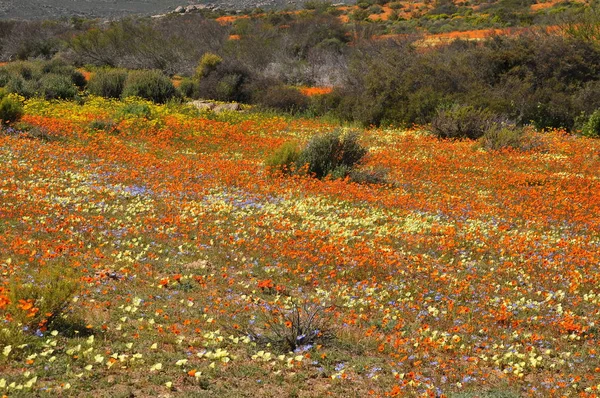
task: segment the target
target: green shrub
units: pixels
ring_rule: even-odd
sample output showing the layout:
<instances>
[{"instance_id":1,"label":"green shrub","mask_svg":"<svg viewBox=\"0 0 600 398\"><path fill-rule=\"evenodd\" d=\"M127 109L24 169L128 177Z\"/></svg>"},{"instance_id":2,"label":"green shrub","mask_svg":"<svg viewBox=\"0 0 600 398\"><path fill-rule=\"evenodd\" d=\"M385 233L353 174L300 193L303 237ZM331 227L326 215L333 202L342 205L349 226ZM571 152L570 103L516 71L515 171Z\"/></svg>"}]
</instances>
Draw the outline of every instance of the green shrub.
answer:
<instances>
[{"instance_id":1,"label":"green shrub","mask_svg":"<svg viewBox=\"0 0 600 398\"><path fill-rule=\"evenodd\" d=\"M183 78L180 84L179 90L184 97L189 98L195 99L199 97L198 88L198 83L196 80L189 78Z\"/></svg>"},{"instance_id":2,"label":"green shrub","mask_svg":"<svg viewBox=\"0 0 600 398\"><path fill-rule=\"evenodd\" d=\"M6 96L0 100L0 123L5 126L18 121L22 117L23 113L23 107L19 100L9 96Z\"/></svg>"},{"instance_id":3,"label":"green shrub","mask_svg":"<svg viewBox=\"0 0 600 398\"><path fill-rule=\"evenodd\" d=\"M142 103L128 103L118 112L118 116L122 118L128 118L133 117L151 119L152 117L152 111L149 105Z\"/></svg>"},{"instance_id":4,"label":"green shrub","mask_svg":"<svg viewBox=\"0 0 600 398\"><path fill-rule=\"evenodd\" d=\"M77 96L78 90L69 76L50 73L43 76L40 80L40 95L47 99L62 99L66 100L73 99Z\"/></svg>"},{"instance_id":5,"label":"green shrub","mask_svg":"<svg viewBox=\"0 0 600 398\"><path fill-rule=\"evenodd\" d=\"M87 83L83 74L73 67L61 59L57 58L43 63L41 65L41 74L56 74L60 75L67 76L71 79L72 83L76 85L80 89L84 89Z\"/></svg>"},{"instance_id":6,"label":"green shrub","mask_svg":"<svg viewBox=\"0 0 600 398\"><path fill-rule=\"evenodd\" d=\"M170 79L158 70L139 70L137 71L131 71L126 79L122 96L127 97L135 96L150 100L157 103L164 103L175 96L177 91Z\"/></svg>"},{"instance_id":7,"label":"green shrub","mask_svg":"<svg viewBox=\"0 0 600 398\"><path fill-rule=\"evenodd\" d=\"M5 88L7 92L17 94L27 98L34 97L39 93L40 89L40 83L36 80L26 80L20 76L12 76Z\"/></svg>"},{"instance_id":8,"label":"green shrub","mask_svg":"<svg viewBox=\"0 0 600 398\"><path fill-rule=\"evenodd\" d=\"M493 123L500 120L487 110L478 109L472 106L465 106L456 104L452 106L439 108L437 113L431 123L431 132L439 138L450 139L459 139L464 138L477 139L483 136Z\"/></svg>"},{"instance_id":9,"label":"green shrub","mask_svg":"<svg viewBox=\"0 0 600 398\"><path fill-rule=\"evenodd\" d=\"M120 69L105 69L98 72L91 77L88 86L88 90L91 94L108 98L120 98L123 92L124 86L127 79L127 71Z\"/></svg>"},{"instance_id":10,"label":"green shrub","mask_svg":"<svg viewBox=\"0 0 600 398\"><path fill-rule=\"evenodd\" d=\"M79 286L76 278L57 267L51 267L28 275L24 283L23 278L13 277L9 283L9 304L4 311L10 315L13 323L22 325L22 330L33 333L38 329L43 330L57 317L61 316L71 301Z\"/></svg>"},{"instance_id":11,"label":"green shrub","mask_svg":"<svg viewBox=\"0 0 600 398\"><path fill-rule=\"evenodd\" d=\"M592 114L584 125L582 131L582 135L592 138L600 138L600 108Z\"/></svg>"},{"instance_id":12,"label":"green shrub","mask_svg":"<svg viewBox=\"0 0 600 398\"><path fill-rule=\"evenodd\" d=\"M285 174L289 174L295 171L297 162L300 156L300 150L298 146L295 142L287 142L278 148L272 155L268 157L265 163L269 171L273 172L277 171Z\"/></svg>"},{"instance_id":13,"label":"green shrub","mask_svg":"<svg viewBox=\"0 0 600 398\"><path fill-rule=\"evenodd\" d=\"M512 125L507 125L497 124L499 125L490 126L480 139L482 147L489 150L499 150L509 148L517 149L521 147L523 140L524 133L523 129Z\"/></svg>"},{"instance_id":14,"label":"green shrub","mask_svg":"<svg viewBox=\"0 0 600 398\"><path fill-rule=\"evenodd\" d=\"M0 87L3 87L7 85L10 80L11 77L9 72L4 68L0 68Z\"/></svg>"},{"instance_id":15,"label":"green shrub","mask_svg":"<svg viewBox=\"0 0 600 398\"><path fill-rule=\"evenodd\" d=\"M360 145L358 141L359 137L358 132L350 132L342 136L338 130L330 133L313 137L302 151L297 162L301 167L306 166L309 173L320 179L330 175L333 178L343 178L347 176L354 167L361 162L367 153L367 149Z\"/></svg>"},{"instance_id":16,"label":"green shrub","mask_svg":"<svg viewBox=\"0 0 600 398\"><path fill-rule=\"evenodd\" d=\"M500 123L491 126L484 134L480 140L481 147L487 150L496 151L504 149L513 149L523 151L538 150L545 150L546 145L542 140L539 135L530 130L512 124Z\"/></svg>"},{"instance_id":17,"label":"green shrub","mask_svg":"<svg viewBox=\"0 0 600 398\"><path fill-rule=\"evenodd\" d=\"M279 85L270 87L260 95L258 102L265 107L280 110L287 112L297 112L306 110L309 104L309 99L298 90L294 88Z\"/></svg>"},{"instance_id":18,"label":"green shrub","mask_svg":"<svg viewBox=\"0 0 600 398\"><path fill-rule=\"evenodd\" d=\"M215 54L211 53L205 53L202 57L196 69L196 78L200 79L207 76L207 75L216 70L216 68L224 61L221 57Z\"/></svg>"}]
</instances>

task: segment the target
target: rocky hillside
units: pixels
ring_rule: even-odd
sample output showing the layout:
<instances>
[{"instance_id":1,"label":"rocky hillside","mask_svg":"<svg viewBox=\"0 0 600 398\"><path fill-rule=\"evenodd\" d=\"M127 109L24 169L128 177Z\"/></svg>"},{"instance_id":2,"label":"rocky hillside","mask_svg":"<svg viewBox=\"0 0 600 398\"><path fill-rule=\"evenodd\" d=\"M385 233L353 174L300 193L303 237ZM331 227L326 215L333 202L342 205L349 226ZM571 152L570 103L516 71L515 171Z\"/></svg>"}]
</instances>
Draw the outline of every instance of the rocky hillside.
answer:
<instances>
[{"instance_id":1,"label":"rocky hillside","mask_svg":"<svg viewBox=\"0 0 600 398\"><path fill-rule=\"evenodd\" d=\"M203 1L169 0L1 0L0 5L0 19L30 19L53 18L76 16L89 17L104 17L111 18L134 14L157 15L171 12L180 7L184 8L193 5L201 5L209 9L239 10L258 7L267 8L282 8L300 6L307 0L223 0Z\"/></svg>"}]
</instances>

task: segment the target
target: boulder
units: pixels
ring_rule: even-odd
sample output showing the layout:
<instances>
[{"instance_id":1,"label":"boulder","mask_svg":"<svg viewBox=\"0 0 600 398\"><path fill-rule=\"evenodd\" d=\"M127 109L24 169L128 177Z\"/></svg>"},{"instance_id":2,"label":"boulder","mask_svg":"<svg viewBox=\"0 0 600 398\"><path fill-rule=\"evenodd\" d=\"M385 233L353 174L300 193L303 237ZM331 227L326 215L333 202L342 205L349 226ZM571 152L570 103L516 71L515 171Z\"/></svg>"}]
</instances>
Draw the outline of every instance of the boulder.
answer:
<instances>
[{"instance_id":1,"label":"boulder","mask_svg":"<svg viewBox=\"0 0 600 398\"><path fill-rule=\"evenodd\" d=\"M197 100L189 103L198 109L201 110L211 110L215 109L216 106L217 105L209 101Z\"/></svg>"},{"instance_id":2,"label":"boulder","mask_svg":"<svg viewBox=\"0 0 600 398\"><path fill-rule=\"evenodd\" d=\"M238 103L229 103L227 104L222 104L215 107L214 110L215 112L234 111L240 111L242 106Z\"/></svg>"}]
</instances>

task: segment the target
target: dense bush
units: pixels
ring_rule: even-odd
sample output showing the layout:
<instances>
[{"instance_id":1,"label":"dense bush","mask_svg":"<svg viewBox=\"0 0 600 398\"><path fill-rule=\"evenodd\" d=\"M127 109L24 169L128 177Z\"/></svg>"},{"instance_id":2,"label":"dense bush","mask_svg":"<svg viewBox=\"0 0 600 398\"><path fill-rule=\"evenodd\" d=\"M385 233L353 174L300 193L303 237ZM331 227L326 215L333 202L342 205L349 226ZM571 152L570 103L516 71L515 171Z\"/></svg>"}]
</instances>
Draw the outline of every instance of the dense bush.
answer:
<instances>
[{"instance_id":1,"label":"dense bush","mask_svg":"<svg viewBox=\"0 0 600 398\"><path fill-rule=\"evenodd\" d=\"M296 164L302 167L307 167L307 172L319 179L329 176L333 178L343 178L349 175L353 168L361 162L368 151L358 141L360 135L356 132L350 132L343 135L338 131L315 136L308 143L306 147L302 150Z\"/></svg>"},{"instance_id":2,"label":"dense bush","mask_svg":"<svg viewBox=\"0 0 600 398\"><path fill-rule=\"evenodd\" d=\"M198 90L199 90L198 85L198 81L194 79L190 78L183 78L178 88L180 92L184 97L196 99L199 95Z\"/></svg>"},{"instance_id":3,"label":"dense bush","mask_svg":"<svg viewBox=\"0 0 600 398\"><path fill-rule=\"evenodd\" d=\"M482 147L489 150L499 150L509 148L517 149L523 145L524 133L523 129L513 125L509 125L497 124L499 125L490 126L485 132L481 138Z\"/></svg>"},{"instance_id":4,"label":"dense bush","mask_svg":"<svg viewBox=\"0 0 600 398\"><path fill-rule=\"evenodd\" d=\"M600 138L600 109L592 113L592 114L584 125L581 133L585 136L593 138Z\"/></svg>"},{"instance_id":5,"label":"dense bush","mask_svg":"<svg viewBox=\"0 0 600 398\"><path fill-rule=\"evenodd\" d=\"M0 123L5 126L15 122L19 121L23 114L23 107L20 101L10 96L0 96Z\"/></svg>"},{"instance_id":6,"label":"dense bush","mask_svg":"<svg viewBox=\"0 0 600 398\"><path fill-rule=\"evenodd\" d=\"M368 151L358 141L360 135L356 132L350 132L342 135L340 131L335 131L330 133L315 135L301 151L295 143L285 143L268 158L265 163L269 171L276 171L288 174L296 172L305 173L320 179L327 177L334 179L348 177L355 171L355 167L362 161ZM357 175L358 177L367 179L368 175Z\"/></svg>"},{"instance_id":7,"label":"dense bush","mask_svg":"<svg viewBox=\"0 0 600 398\"><path fill-rule=\"evenodd\" d=\"M77 96L79 89L83 88L86 84L84 76L72 66L59 59L48 61L20 61L10 63L0 69L1 80L6 82L5 85L7 91L21 95L27 98L35 96L41 96L48 99L72 99Z\"/></svg>"},{"instance_id":8,"label":"dense bush","mask_svg":"<svg viewBox=\"0 0 600 398\"><path fill-rule=\"evenodd\" d=\"M128 76L125 82L122 97L129 97L134 96L150 100L157 103L163 103L176 96L177 91L170 79L161 72L157 70L140 70L129 72Z\"/></svg>"},{"instance_id":9,"label":"dense bush","mask_svg":"<svg viewBox=\"0 0 600 398\"><path fill-rule=\"evenodd\" d=\"M42 76L40 80L40 95L47 99L66 99L64 100L74 99L77 95L79 91L69 76L62 75L51 73Z\"/></svg>"},{"instance_id":10,"label":"dense bush","mask_svg":"<svg viewBox=\"0 0 600 398\"><path fill-rule=\"evenodd\" d=\"M127 80L127 71L120 69L104 69L96 72L90 79L88 86L88 90L91 94L108 98L120 98L123 92L126 80Z\"/></svg>"},{"instance_id":11,"label":"dense bush","mask_svg":"<svg viewBox=\"0 0 600 398\"><path fill-rule=\"evenodd\" d=\"M485 132L491 128L492 124L499 121L491 112L470 106L456 105L440 108L431 123L431 132L439 138L454 139L468 138L471 139L477 139L483 136Z\"/></svg>"}]
</instances>

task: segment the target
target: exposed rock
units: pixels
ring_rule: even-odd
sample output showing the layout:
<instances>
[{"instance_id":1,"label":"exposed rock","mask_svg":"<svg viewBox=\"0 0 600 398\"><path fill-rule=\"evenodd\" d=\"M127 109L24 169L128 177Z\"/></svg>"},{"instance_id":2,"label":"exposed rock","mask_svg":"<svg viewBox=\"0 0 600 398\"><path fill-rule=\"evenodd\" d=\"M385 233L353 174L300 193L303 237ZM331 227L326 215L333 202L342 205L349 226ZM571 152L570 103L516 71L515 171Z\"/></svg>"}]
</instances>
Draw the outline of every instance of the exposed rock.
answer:
<instances>
[{"instance_id":1,"label":"exposed rock","mask_svg":"<svg viewBox=\"0 0 600 398\"><path fill-rule=\"evenodd\" d=\"M228 104L222 104L215 107L214 110L217 113L227 111L240 111L242 106L238 103L230 103Z\"/></svg>"},{"instance_id":2,"label":"exposed rock","mask_svg":"<svg viewBox=\"0 0 600 398\"><path fill-rule=\"evenodd\" d=\"M200 100L196 100L189 103L198 109L201 110L213 110L216 106L217 105L209 101Z\"/></svg>"},{"instance_id":3,"label":"exposed rock","mask_svg":"<svg viewBox=\"0 0 600 398\"><path fill-rule=\"evenodd\" d=\"M186 9L182 6L177 6L179 7L175 8L174 12L177 13L181 13L186 12Z\"/></svg>"},{"instance_id":4,"label":"exposed rock","mask_svg":"<svg viewBox=\"0 0 600 398\"><path fill-rule=\"evenodd\" d=\"M208 111L212 110L216 113L225 112L227 111L232 112L242 111L242 106L238 103L233 103L219 104L206 100L197 100L189 103L191 105L202 111Z\"/></svg>"}]
</instances>

